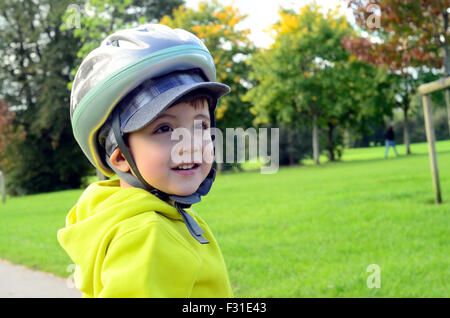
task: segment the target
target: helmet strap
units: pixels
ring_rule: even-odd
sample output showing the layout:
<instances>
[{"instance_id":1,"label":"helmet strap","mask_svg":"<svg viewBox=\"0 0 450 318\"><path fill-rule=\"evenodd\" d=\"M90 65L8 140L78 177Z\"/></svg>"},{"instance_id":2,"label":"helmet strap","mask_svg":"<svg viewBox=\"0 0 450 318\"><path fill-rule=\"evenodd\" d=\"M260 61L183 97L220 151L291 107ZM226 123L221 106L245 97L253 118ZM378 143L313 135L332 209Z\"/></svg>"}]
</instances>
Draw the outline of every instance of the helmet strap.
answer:
<instances>
[{"instance_id":1,"label":"helmet strap","mask_svg":"<svg viewBox=\"0 0 450 318\"><path fill-rule=\"evenodd\" d=\"M192 216L191 216L183 209L189 207L189 205L185 205L182 203L175 201L175 206L178 211L182 217L190 233L196 240L202 244L208 244L209 242L206 238L201 235L205 233L204 231L197 223Z\"/></svg>"},{"instance_id":2,"label":"helmet strap","mask_svg":"<svg viewBox=\"0 0 450 318\"><path fill-rule=\"evenodd\" d=\"M168 195L165 193L153 187L147 183L140 173L123 139L122 134L120 130L120 117L118 112L113 112L113 120L112 127L118 146L128 163L131 169L137 177L135 177L130 173L125 173L117 169L113 169L123 180L132 186L140 188L148 191L155 195L159 198L163 200L167 200ZM110 161L111 160L107 160L109 165Z\"/></svg>"}]
</instances>

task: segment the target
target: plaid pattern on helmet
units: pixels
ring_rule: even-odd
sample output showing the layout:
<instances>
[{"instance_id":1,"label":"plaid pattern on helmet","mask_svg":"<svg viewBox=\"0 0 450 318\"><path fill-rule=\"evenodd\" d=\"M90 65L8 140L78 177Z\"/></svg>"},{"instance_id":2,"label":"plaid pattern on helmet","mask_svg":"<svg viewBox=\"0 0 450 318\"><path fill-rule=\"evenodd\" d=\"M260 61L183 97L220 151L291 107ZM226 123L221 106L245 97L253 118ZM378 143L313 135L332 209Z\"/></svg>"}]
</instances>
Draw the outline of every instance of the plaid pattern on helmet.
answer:
<instances>
[{"instance_id":1,"label":"plaid pattern on helmet","mask_svg":"<svg viewBox=\"0 0 450 318\"><path fill-rule=\"evenodd\" d=\"M195 71L183 72L172 73L156 78L151 79L144 82L128 94L122 99L117 107L120 114L121 132L129 120L139 109L148 104L158 96L167 91L178 86L204 82L206 82L199 73Z\"/></svg>"}]
</instances>

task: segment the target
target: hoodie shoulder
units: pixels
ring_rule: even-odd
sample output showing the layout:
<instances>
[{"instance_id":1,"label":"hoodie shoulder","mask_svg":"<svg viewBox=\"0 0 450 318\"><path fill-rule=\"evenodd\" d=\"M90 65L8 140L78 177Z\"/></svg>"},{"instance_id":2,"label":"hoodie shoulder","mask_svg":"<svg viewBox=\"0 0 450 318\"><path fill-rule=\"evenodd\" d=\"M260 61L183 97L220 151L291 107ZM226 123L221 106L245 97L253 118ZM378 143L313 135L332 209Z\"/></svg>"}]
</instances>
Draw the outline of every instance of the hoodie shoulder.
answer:
<instances>
[{"instance_id":1,"label":"hoodie shoulder","mask_svg":"<svg viewBox=\"0 0 450 318\"><path fill-rule=\"evenodd\" d=\"M98 205L105 201L108 197L120 190L118 180L109 180L105 181L101 181L90 184L83 192L76 203L69 212L66 218L66 226L69 226L86 219L93 214Z\"/></svg>"}]
</instances>

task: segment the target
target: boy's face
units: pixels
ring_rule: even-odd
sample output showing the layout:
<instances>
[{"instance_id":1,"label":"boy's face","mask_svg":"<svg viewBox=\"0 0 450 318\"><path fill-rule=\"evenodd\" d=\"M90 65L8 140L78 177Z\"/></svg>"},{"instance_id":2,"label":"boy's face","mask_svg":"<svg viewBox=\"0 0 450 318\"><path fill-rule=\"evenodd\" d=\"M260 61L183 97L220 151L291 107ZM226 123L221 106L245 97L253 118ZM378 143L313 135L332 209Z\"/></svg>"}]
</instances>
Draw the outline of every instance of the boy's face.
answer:
<instances>
[{"instance_id":1,"label":"boy's face","mask_svg":"<svg viewBox=\"0 0 450 318\"><path fill-rule=\"evenodd\" d=\"M141 130L129 134L128 140L130 152L134 159L138 169L144 179L152 186L167 193L182 196L190 195L196 191L208 174L212 166L213 150L211 136L207 130L210 126L210 118L207 101L203 99L196 107L189 103L183 102L175 105L165 110L152 122ZM185 170L175 169L182 163L196 163L193 169ZM185 132L182 137L172 140L171 136L175 129ZM189 131L188 138L184 138Z\"/></svg>"}]
</instances>

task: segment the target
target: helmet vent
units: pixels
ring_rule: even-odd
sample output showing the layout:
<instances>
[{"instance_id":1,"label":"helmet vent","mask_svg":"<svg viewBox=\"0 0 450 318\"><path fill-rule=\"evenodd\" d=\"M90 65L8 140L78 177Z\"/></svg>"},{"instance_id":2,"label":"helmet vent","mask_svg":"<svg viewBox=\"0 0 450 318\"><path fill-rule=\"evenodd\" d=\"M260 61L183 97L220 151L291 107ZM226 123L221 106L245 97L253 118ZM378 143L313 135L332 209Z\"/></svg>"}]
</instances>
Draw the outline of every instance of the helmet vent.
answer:
<instances>
[{"instance_id":1,"label":"helmet vent","mask_svg":"<svg viewBox=\"0 0 450 318\"><path fill-rule=\"evenodd\" d=\"M105 44L108 46L118 47L128 49L138 49L147 47L147 45L140 40L133 36L125 36L122 34L113 34L108 37Z\"/></svg>"}]
</instances>

